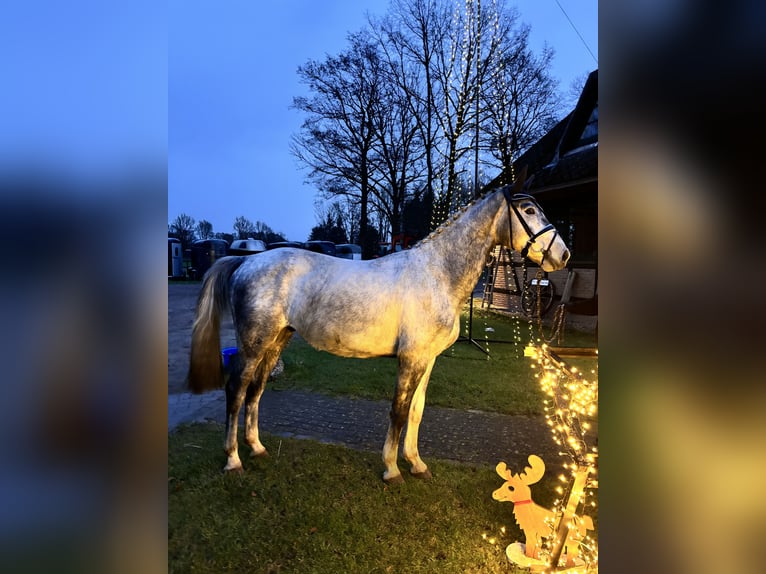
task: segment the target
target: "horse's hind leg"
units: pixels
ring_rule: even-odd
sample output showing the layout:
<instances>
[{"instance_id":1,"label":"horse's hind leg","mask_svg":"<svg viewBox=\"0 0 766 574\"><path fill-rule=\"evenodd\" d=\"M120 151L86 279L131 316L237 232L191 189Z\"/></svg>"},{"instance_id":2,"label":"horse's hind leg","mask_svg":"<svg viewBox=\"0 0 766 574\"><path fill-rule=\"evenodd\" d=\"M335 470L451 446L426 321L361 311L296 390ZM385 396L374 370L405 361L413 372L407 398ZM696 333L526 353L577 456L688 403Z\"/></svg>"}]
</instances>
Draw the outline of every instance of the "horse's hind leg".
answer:
<instances>
[{"instance_id":1,"label":"horse's hind leg","mask_svg":"<svg viewBox=\"0 0 766 574\"><path fill-rule=\"evenodd\" d=\"M259 361L242 357L238 354L235 359L236 363L231 370L230 376L226 386L226 435L224 443L224 450L227 456L227 461L224 471L242 471L242 466L238 452L238 444L237 437L239 413Z\"/></svg>"},{"instance_id":2,"label":"horse's hind leg","mask_svg":"<svg viewBox=\"0 0 766 574\"><path fill-rule=\"evenodd\" d=\"M268 456L268 452L259 439L258 424L259 401L264 390L267 376L262 380L259 367L259 371L256 375L256 380L248 388L245 400L245 443L249 445L252 449L251 456L261 457Z\"/></svg>"},{"instance_id":3,"label":"horse's hind leg","mask_svg":"<svg viewBox=\"0 0 766 574\"><path fill-rule=\"evenodd\" d=\"M266 383L277 362L282 351L292 335L292 330L284 330L277 338L276 344L271 348L263 352L261 361L257 368L253 382L247 391L245 402L245 441L252 449L251 456L268 456L268 452L259 439L258 419L259 409L259 402L265 388Z\"/></svg>"}]
</instances>

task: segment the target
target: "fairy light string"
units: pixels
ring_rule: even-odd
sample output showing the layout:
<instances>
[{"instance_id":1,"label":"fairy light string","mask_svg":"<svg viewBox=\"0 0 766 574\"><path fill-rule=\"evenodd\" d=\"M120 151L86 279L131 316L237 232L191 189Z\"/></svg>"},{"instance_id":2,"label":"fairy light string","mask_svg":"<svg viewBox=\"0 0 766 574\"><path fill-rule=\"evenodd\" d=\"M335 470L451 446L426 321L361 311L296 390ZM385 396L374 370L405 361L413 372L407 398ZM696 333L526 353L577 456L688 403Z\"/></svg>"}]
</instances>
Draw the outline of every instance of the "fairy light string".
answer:
<instances>
[{"instance_id":1,"label":"fairy light string","mask_svg":"<svg viewBox=\"0 0 766 574\"><path fill-rule=\"evenodd\" d=\"M589 433L597 414L598 397L597 368L593 368L587 377L577 367L568 365L545 343L538 346L530 345L525 349L525 354L532 359L532 366L541 389L545 395L544 406L546 422L552 433L554 443L562 450L558 453L569 460L563 464L564 472L558 477L561 484L554 489L559 496L554 503L553 535L543 541L541 554L546 560L546 572L559 572L558 560L571 529L584 530L582 515L592 516L596 513L597 503L594 490L597 486L597 467L598 451L597 446L588 444ZM583 564L575 569L566 568L566 572L596 572L598 563L598 548L595 540L586 529L579 543L579 558ZM574 513L580 505L585 512L579 517Z\"/></svg>"}]
</instances>

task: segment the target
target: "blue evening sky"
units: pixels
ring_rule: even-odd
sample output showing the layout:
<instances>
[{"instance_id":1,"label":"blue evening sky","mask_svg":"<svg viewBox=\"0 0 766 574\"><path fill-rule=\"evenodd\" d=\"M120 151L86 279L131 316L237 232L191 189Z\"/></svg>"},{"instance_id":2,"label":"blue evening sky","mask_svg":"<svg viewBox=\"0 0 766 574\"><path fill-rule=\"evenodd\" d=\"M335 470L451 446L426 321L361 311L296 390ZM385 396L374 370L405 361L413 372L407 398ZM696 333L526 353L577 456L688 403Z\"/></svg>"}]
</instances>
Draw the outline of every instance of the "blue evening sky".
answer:
<instances>
[{"instance_id":1,"label":"blue evening sky","mask_svg":"<svg viewBox=\"0 0 766 574\"><path fill-rule=\"evenodd\" d=\"M242 215L253 221L260 220L292 240L305 240L316 221L314 207L316 192L289 151L290 136L298 131L303 117L290 107L293 97L304 93L295 70L309 59L323 60L326 55L335 55L347 47L346 35L363 27L366 13L381 17L387 10L388 0L350 0L319 2L315 0L280 0L275 2L171 0L169 13L168 58L168 222L181 213L212 222L214 231L231 232L235 217ZM548 0L516 0L522 21L531 25L531 48L539 53L545 43L556 50L552 72L566 93L573 80L599 67L557 4L561 4L594 55L598 54L597 0Z\"/></svg>"},{"instance_id":2,"label":"blue evening sky","mask_svg":"<svg viewBox=\"0 0 766 574\"><path fill-rule=\"evenodd\" d=\"M4 3L0 19L0 172L28 169L34 174L52 178L55 183L67 178L75 179L129 177L150 167L156 174L164 170L167 141L167 65L168 8L165 3L140 0L105 2L101 0L28 0Z\"/></svg>"}]
</instances>

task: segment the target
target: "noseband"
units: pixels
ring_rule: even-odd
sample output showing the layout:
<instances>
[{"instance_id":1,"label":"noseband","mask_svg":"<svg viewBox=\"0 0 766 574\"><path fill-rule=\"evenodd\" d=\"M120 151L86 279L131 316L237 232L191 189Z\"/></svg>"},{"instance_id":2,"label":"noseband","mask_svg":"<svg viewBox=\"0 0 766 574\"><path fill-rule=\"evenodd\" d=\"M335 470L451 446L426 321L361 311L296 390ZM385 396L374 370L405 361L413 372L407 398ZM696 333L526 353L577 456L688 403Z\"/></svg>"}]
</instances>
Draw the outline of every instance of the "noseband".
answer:
<instances>
[{"instance_id":1,"label":"noseband","mask_svg":"<svg viewBox=\"0 0 766 574\"><path fill-rule=\"evenodd\" d=\"M525 199L526 200L533 202L542 213L540 206L532 196L525 194L512 194L507 186L503 191L508 211L509 227L509 237L512 250L513 248L513 239L511 209L515 213L524 230L528 237L526 244L520 251L522 258L526 258L530 247L536 242L537 238L552 230L554 232L547 246L542 252L542 258L540 262L541 267L549 252L552 245L558 235L556 228L550 223L534 234L514 203Z\"/></svg>"}]
</instances>

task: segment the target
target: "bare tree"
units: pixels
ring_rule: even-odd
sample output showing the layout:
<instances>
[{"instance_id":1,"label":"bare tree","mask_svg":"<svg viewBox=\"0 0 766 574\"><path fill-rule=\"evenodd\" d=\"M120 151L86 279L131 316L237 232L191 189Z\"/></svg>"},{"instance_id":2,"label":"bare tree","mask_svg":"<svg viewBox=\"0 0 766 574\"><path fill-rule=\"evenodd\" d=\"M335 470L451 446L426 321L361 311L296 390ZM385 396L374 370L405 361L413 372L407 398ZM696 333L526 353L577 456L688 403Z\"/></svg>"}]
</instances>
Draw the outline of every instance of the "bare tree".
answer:
<instances>
[{"instance_id":1,"label":"bare tree","mask_svg":"<svg viewBox=\"0 0 766 574\"><path fill-rule=\"evenodd\" d=\"M262 240L267 243L281 241L285 241L283 234L276 232L268 225L258 219L253 226L251 235L249 237Z\"/></svg>"},{"instance_id":2,"label":"bare tree","mask_svg":"<svg viewBox=\"0 0 766 574\"><path fill-rule=\"evenodd\" d=\"M541 137L555 124L560 102L557 92L557 82L547 73L554 55L553 50L546 47L540 56L534 56L528 45L530 27L526 25L506 40L500 64L487 80L487 89L483 91L482 100L485 113L482 127L489 145L485 146L500 169L511 165L520 154Z\"/></svg>"},{"instance_id":3,"label":"bare tree","mask_svg":"<svg viewBox=\"0 0 766 574\"><path fill-rule=\"evenodd\" d=\"M200 220L196 226L196 234L199 239L208 239L214 236L212 223L206 220Z\"/></svg>"},{"instance_id":4,"label":"bare tree","mask_svg":"<svg viewBox=\"0 0 766 574\"><path fill-rule=\"evenodd\" d=\"M436 142L434 87L434 64L436 47L441 45L449 26L449 14L445 4L432 0L394 0L388 15L378 23L371 22L380 44L388 65L392 86L398 89L400 105L405 108L414 121L414 131L404 130L406 137L401 146L407 148L410 142L422 147L418 155L411 157L407 169L411 171L406 183L415 187L413 194L419 194L424 189L430 205L433 200L433 183L436 177L434 158ZM394 222L392 228L398 227Z\"/></svg>"},{"instance_id":5,"label":"bare tree","mask_svg":"<svg viewBox=\"0 0 766 574\"><path fill-rule=\"evenodd\" d=\"M480 98L485 82L499 62L503 50L504 22L500 15L504 7L501 1L482 4L480 0L467 0L463 8L456 4L451 26L445 42L437 52L435 79L437 86L436 109L444 144L440 147L446 171L443 185L444 193L436 205L440 212L434 223L438 223L459 205L454 195L460 191L459 173L464 172L474 172L473 189L478 190L478 157L474 156L471 170L468 161L468 152L478 152L478 124L481 120Z\"/></svg>"},{"instance_id":6,"label":"bare tree","mask_svg":"<svg viewBox=\"0 0 766 574\"><path fill-rule=\"evenodd\" d=\"M362 245L366 259L374 249L370 237L372 225L380 235L405 231L406 221L423 221L411 212L431 205L433 227L478 191L481 178L480 164L489 170L499 170L554 123L557 104L556 85L547 72L554 53L546 48L538 58L528 48L529 27L516 28L517 10L505 8L503 0L467 0L453 3L440 0L392 0L388 15L377 22L370 17L368 29L349 36L349 48L338 56L309 62L297 70L302 82L309 87L310 96L293 99L293 107L307 114L299 134L293 136L291 151L302 165L309 168L308 179L316 183L323 199L332 201L346 212L357 212L358 233L347 227L347 235ZM405 219L404 208L410 202L409 213Z\"/></svg>"},{"instance_id":7,"label":"bare tree","mask_svg":"<svg viewBox=\"0 0 766 574\"><path fill-rule=\"evenodd\" d=\"M373 111L380 97L381 63L376 47L366 32L349 36L350 48L337 57L328 56L324 62L310 61L298 69L299 76L313 94L312 98L300 97L294 98L293 107L307 113L299 135L292 136L291 151L299 161L310 168L309 179L315 181L326 198L344 195L360 201L360 229L359 238L365 259L371 257L374 247L367 236L369 201L373 183L372 176L374 169L372 151L374 140Z\"/></svg>"},{"instance_id":8,"label":"bare tree","mask_svg":"<svg viewBox=\"0 0 766 574\"><path fill-rule=\"evenodd\" d=\"M562 105L563 109L573 109L576 105L584 89L584 87L589 77L591 72L585 72L571 80L568 90L563 98Z\"/></svg>"},{"instance_id":9,"label":"bare tree","mask_svg":"<svg viewBox=\"0 0 766 574\"><path fill-rule=\"evenodd\" d=\"M182 249L187 249L195 239L195 219L187 214L181 212L171 224L170 227L171 232L181 241Z\"/></svg>"},{"instance_id":10,"label":"bare tree","mask_svg":"<svg viewBox=\"0 0 766 574\"><path fill-rule=\"evenodd\" d=\"M352 201L347 198L342 198L331 203L327 208L326 214L330 214L335 217L350 242L360 244L359 235L360 208L358 202ZM321 222L322 218L319 214L323 212L318 211L317 220Z\"/></svg>"},{"instance_id":11,"label":"bare tree","mask_svg":"<svg viewBox=\"0 0 766 574\"><path fill-rule=\"evenodd\" d=\"M434 206L433 226L440 224L459 203L457 191L462 186L460 173L467 170L462 163L468 152L475 149L479 108L478 103L484 81L496 64L502 48L503 30L500 17L501 3L495 1L483 9L480 0L468 0L464 3L456 3L450 13L448 4L430 0L395 0L392 4L392 11L384 24L389 41L396 45L391 49L405 60L404 67L419 70L417 81L402 86L410 102L418 102L419 131L424 147L426 166L426 190Z\"/></svg>"},{"instance_id":12,"label":"bare tree","mask_svg":"<svg viewBox=\"0 0 766 574\"><path fill-rule=\"evenodd\" d=\"M237 239L246 239L254 236L256 229L252 221L243 216L238 216L235 220L233 225L234 233Z\"/></svg>"},{"instance_id":13,"label":"bare tree","mask_svg":"<svg viewBox=\"0 0 766 574\"><path fill-rule=\"evenodd\" d=\"M408 96L405 86L415 82L413 69L404 66L400 58L389 59L390 54L386 54L384 73L386 79L381 85L381 97L374 107L373 121L375 137L374 150L378 168L374 173L375 185L373 189L376 208L382 212L392 235L403 232L403 211L405 203L412 192L411 188L422 180L423 170L424 146L421 137L419 112L421 111Z\"/></svg>"}]
</instances>

